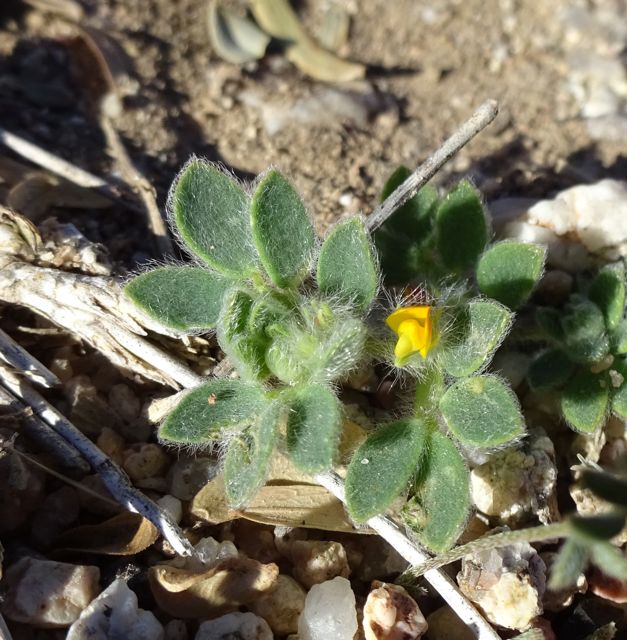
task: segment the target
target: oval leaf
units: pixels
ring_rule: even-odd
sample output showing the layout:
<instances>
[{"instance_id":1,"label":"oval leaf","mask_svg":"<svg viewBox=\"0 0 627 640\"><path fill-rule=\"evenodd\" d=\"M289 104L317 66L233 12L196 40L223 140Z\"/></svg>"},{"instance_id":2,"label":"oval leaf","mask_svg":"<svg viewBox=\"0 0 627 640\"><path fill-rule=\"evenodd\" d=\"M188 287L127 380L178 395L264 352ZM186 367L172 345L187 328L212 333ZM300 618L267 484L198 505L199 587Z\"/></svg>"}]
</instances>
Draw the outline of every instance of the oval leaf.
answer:
<instances>
[{"instance_id":1,"label":"oval leaf","mask_svg":"<svg viewBox=\"0 0 627 640\"><path fill-rule=\"evenodd\" d=\"M609 348L609 340L605 332L606 327L603 313L596 304L584 299L578 299L568 304L561 318L561 325L564 337L565 350L571 359L577 362L586 363L597 362L607 355Z\"/></svg>"},{"instance_id":2,"label":"oval leaf","mask_svg":"<svg viewBox=\"0 0 627 640\"><path fill-rule=\"evenodd\" d=\"M609 373L612 387L612 412L620 418L627 421L627 361L622 358L615 360Z\"/></svg>"},{"instance_id":3,"label":"oval leaf","mask_svg":"<svg viewBox=\"0 0 627 640\"><path fill-rule=\"evenodd\" d=\"M216 379L201 385L184 396L159 429L159 437L163 440L176 443L196 445L202 445L220 438L223 429L236 429L250 425L261 412L266 408L267 402L263 389L259 386L245 383L239 380Z\"/></svg>"},{"instance_id":4,"label":"oval leaf","mask_svg":"<svg viewBox=\"0 0 627 640\"><path fill-rule=\"evenodd\" d=\"M556 349L550 349L539 354L530 364L527 376L530 387L535 390L540 390L558 387L566 383L574 369L574 364L563 351Z\"/></svg>"},{"instance_id":5,"label":"oval leaf","mask_svg":"<svg viewBox=\"0 0 627 640\"><path fill-rule=\"evenodd\" d=\"M133 278L125 287L125 293L141 310L165 326L181 331L192 331L202 329L213 329L217 322L225 292L231 286L232 282L216 273L203 268L191 267L177 267L171 266L153 270Z\"/></svg>"},{"instance_id":6,"label":"oval leaf","mask_svg":"<svg viewBox=\"0 0 627 640\"><path fill-rule=\"evenodd\" d=\"M589 557L588 547L574 540L570 539L564 542L552 566L550 578L548 585L549 589L556 592L575 586L581 574L585 571Z\"/></svg>"},{"instance_id":7,"label":"oval leaf","mask_svg":"<svg viewBox=\"0 0 627 640\"><path fill-rule=\"evenodd\" d=\"M464 444L476 447L493 447L502 445L524 434L524 422L516 396L504 382L495 376L482 375L459 380L449 388L440 400L440 409L451 433Z\"/></svg>"},{"instance_id":8,"label":"oval leaf","mask_svg":"<svg viewBox=\"0 0 627 640\"><path fill-rule=\"evenodd\" d=\"M582 481L584 486L592 491L595 495L612 504L625 508L627 508L627 479L616 477L605 472L600 472L587 469L582 472Z\"/></svg>"},{"instance_id":9,"label":"oval leaf","mask_svg":"<svg viewBox=\"0 0 627 640\"><path fill-rule=\"evenodd\" d=\"M285 408L281 402L275 400L263 413L259 418L258 422L249 432L236 437L230 442L224 462L224 479L226 496L230 504L238 509L251 499L264 482L270 465L270 460L276 444L280 417Z\"/></svg>"},{"instance_id":10,"label":"oval leaf","mask_svg":"<svg viewBox=\"0 0 627 640\"><path fill-rule=\"evenodd\" d=\"M320 290L329 295L337 295L361 309L367 309L375 297L378 286L378 271L371 243L363 221L357 217L353 217L335 226L324 241L318 261L317 272L317 280Z\"/></svg>"},{"instance_id":11,"label":"oval leaf","mask_svg":"<svg viewBox=\"0 0 627 640\"><path fill-rule=\"evenodd\" d=\"M461 312L451 333L443 344L441 356L442 364L449 375L457 377L462 377L474 373L487 364L495 351L506 335L511 324L513 314L505 307L498 303L487 300L476 299L471 301Z\"/></svg>"},{"instance_id":12,"label":"oval leaf","mask_svg":"<svg viewBox=\"0 0 627 640\"><path fill-rule=\"evenodd\" d=\"M597 304L603 313L605 318L607 328L610 330L616 329L624 316L626 291L625 282L625 270L621 262L603 267L593 281L590 288L589 295L590 299Z\"/></svg>"},{"instance_id":13,"label":"oval leaf","mask_svg":"<svg viewBox=\"0 0 627 640\"><path fill-rule=\"evenodd\" d=\"M281 287L297 286L303 280L309 269L313 253L315 238L312 224L299 195L287 179L276 170L271 170L259 183L252 198L251 209L251 222L253 235L262 263L273 282Z\"/></svg>"},{"instance_id":14,"label":"oval leaf","mask_svg":"<svg viewBox=\"0 0 627 640\"><path fill-rule=\"evenodd\" d=\"M170 194L170 201L175 225L182 239L191 250L216 271L232 277L244 277L253 272L258 259L251 233L248 197L241 187L232 179L215 166L194 157L184 168L173 185Z\"/></svg>"},{"instance_id":15,"label":"oval leaf","mask_svg":"<svg viewBox=\"0 0 627 640\"><path fill-rule=\"evenodd\" d=\"M339 401L330 389L321 385L308 385L297 390L288 398L289 410L287 421L287 450L291 460L297 468L309 473L316 473L329 469L332 464L338 448L341 428L341 415Z\"/></svg>"},{"instance_id":16,"label":"oval leaf","mask_svg":"<svg viewBox=\"0 0 627 640\"><path fill-rule=\"evenodd\" d=\"M345 486L347 503L350 515L358 522L364 522L385 510L397 496L403 492L418 469L425 447L427 431L422 420L408 418L387 425L381 428L368 438L356 451L348 467Z\"/></svg>"},{"instance_id":17,"label":"oval leaf","mask_svg":"<svg viewBox=\"0 0 627 640\"><path fill-rule=\"evenodd\" d=\"M483 254L479 261L477 269L477 283L481 292L513 309L519 308L528 298L542 274L546 257L546 248L540 245L513 241L505 241L495 245Z\"/></svg>"},{"instance_id":18,"label":"oval leaf","mask_svg":"<svg viewBox=\"0 0 627 640\"><path fill-rule=\"evenodd\" d=\"M432 552L439 553L447 550L455 543L461 532L466 521L470 507L469 473L463 458L450 438L439 432L433 432L430 436L424 460L421 465L420 475L417 481L415 494L404 508L402 514L403 521L417 536L420 542Z\"/></svg>"},{"instance_id":19,"label":"oval leaf","mask_svg":"<svg viewBox=\"0 0 627 640\"><path fill-rule=\"evenodd\" d=\"M440 204L436 212L436 246L443 264L449 270L456 273L463 273L474 267L485 246L488 239L488 224L479 193L471 183L464 180L450 192Z\"/></svg>"},{"instance_id":20,"label":"oval leaf","mask_svg":"<svg viewBox=\"0 0 627 640\"><path fill-rule=\"evenodd\" d=\"M605 376L594 374L583 369L575 375L564 388L561 399L561 407L564 418L573 429L585 433L592 433L603 425L607 413L609 402L609 394L608 383Z\"/></svg>"}]
</instances>

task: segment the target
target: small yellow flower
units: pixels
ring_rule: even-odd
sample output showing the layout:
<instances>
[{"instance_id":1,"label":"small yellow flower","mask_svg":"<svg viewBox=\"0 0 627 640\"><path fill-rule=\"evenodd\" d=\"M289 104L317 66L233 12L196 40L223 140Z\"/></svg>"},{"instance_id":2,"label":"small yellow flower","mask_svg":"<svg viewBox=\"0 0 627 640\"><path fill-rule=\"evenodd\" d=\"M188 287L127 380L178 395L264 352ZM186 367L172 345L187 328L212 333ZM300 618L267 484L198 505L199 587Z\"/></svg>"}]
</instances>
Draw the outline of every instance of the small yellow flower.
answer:
<instances>
[{"instance_id":1,"label":"small yellow flower","mask_svg":"<svg viewBox=\"0 0 627 640\"><path fill-rule=\"evenodd\" d=\"M430 306L421 305L404 307L398 309L388 316L386 323L399 337L394 350L397 366L401 366L404 361L411 355L417 352L425 359L433 344L433 320Z\"/></svg>"}]
</instances>

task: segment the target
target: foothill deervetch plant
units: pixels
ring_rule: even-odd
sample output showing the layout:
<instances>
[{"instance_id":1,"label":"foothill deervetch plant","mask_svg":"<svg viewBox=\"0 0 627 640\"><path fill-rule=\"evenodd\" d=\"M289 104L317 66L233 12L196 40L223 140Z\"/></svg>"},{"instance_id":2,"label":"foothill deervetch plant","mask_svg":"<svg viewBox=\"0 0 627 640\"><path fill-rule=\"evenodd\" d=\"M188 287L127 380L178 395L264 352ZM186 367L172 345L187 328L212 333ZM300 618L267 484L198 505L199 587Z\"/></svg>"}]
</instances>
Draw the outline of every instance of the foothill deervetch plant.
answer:
<instances>
[{"instance_id":1,"label":"foothill deervetch plant","mask_svg":"<svg viewBox=\"0 0 627 640\"><path fill-rule=\"evenodd\" d=\"M478 191L465 180L442 198L427 186L396 212L371 238L364 218L356 215L340 221L320 241L299 195L287 179L275 169L264 174L248 189L214 165L194 157L184 168L173 185L170 198L171 225L194 263L164 265L136 276L126 285L126 292L139 308L172 330L186 334L215 330L220 347L236 367L238 378L211 379L185 394L158 430L162 441L189 447L220 446L227 497L234 506L243 506L264 482L275 450L280 447L299 470L316 475L344 462L339 453L344 421L338 391L352 373L372 364L395 370L405 394L413 401L373 429L354 452L345 472L348 512L359 523L393 506L421 542L437 553L454 544L469 514L467 451L498 448L524 435L524 422L516 396L503 379L486 371L493 355L511 327L515 310L524 304L544 269L544 249L536 245L507 241L490 245L490 226ZM398 170L385 188L387 193L404 179L406 170Z\"/></svg>"}]
</instances>

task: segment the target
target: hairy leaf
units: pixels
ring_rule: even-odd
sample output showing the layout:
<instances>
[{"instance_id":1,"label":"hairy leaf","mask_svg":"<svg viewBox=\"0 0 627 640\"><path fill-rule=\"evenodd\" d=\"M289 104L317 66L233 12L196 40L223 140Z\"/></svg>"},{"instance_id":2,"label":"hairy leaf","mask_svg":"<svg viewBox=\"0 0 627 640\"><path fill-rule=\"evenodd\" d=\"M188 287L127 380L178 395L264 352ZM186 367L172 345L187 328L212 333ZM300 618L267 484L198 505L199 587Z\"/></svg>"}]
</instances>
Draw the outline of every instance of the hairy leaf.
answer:
<instances>
[{"instance_id":1,"label":"hairy leaf","mask_svg":"<svg viewBox=\"0 0 627 640\"><path fill-rule=\"evenodd\" d=\"M561 319L561 325L563 330L565 349L571 359L583 363L597 362L607 355L609 348L609 341L605 331L605 322L603 314L597 305L589 301L582 299L570 303L565 309Z\"/></svg>"},{"instance_id":2,"label":"hairy leaf","mask_svg":"<svg viewBox=\"0 0 627 640\"><path fill-rule=\"evenodd\" d=\"M270 405L258 418L256 424L247 431L234 437L229 445L224 463L224 479L226 496L230 504L236 508L240 508L250 500L265 481L268 471L272 454L277 440L279 419L285 408L281 401L277 400Z\"/></svg>"},{"instance_id":3,"label":"hairy leaf","mask_svg":"<svg viewBox=\"0 0 627 640\"><path fill-rule=\"evenodd\" d=\"M249 210L249 200L242 188L232 179L215 166L197 158L193 158L179 175L171 190L170 199L175 225L183 240L190 249L216 271L232 277L244 277L255 271L258 258L252 238Z\"/></svg>"},{"instance_id":4,"label":"hairy leaf","mask_svg":"<svg viewBox=\"0 0 627 640\"><path fill-rule=\"evenodd\" d=\"M609 386L605 376L594 374L586 370L582 370L575 374L566 385L562 393L561 402L561 408L565 419L574 430L585 433L591 433L602 426L607 413L609 402Z\"/></svg>"},{"instance_id":5,"label":"hairy leaf","mask_svg":"<svg viewBox=\"0 0 627 640\"><path fill-rule=\"evenodd\" d=\"M614 362L612 367L609 373L611 386L611 408L613 413L624 420L627 420L627 361L623 358L617 359Z\"/></svg>"},{"instance_id":6,"label":"hairy leaf","mask_svg":"<svg viewBox=\"0 0 627 640\"><path fill-rule=\"evenodd\" d=\"M470 300L466 307L462 309L456 321L455 326L442 345L441 361L447 373L452 376L459 377L471 375L488 363L491 357L507 333L511 324L512 314L507 308L496 302L480 299Z\"/></svg>"},{"instance_id":7,"label":"hairy leaf","mask_svg":"<svg viewBox=\"0 0 627 640\"><path fill-rule=\"evenodd\" d=\"M405 523L417 536L419 541L431 551L435 553L440 553L447 550L456 542L466 521L470 507L469 480L469 473L462 457L454 444L445 434L435 431L430 436L416 485L415 494L402 510L402 518Z\"/></svg>"},{"instance_id":8,"label":"hairy leaf","mask_svg":"<svg viewBox=\"0 0 627 640\"><path fill-rule=\"evenodd\" d=\"M609 542L593 544L591 551L593 563L606 575L617 580L623 581L627 581L627 555L622 551Z\"/></svg>"},{"instance_id":9,"label":"hairy leaf","mask_svg":"<svg viewBox=\"0 0 627 640\"><path fill-rule=\"evenodd\" d=\"M425 425L422 420L406 418L382 427L367 439L356 451L348 467L346 479L346 496L349 513L358 522L363 522L385 510L395 498L405 490L412 477L416 474L425 447L427 432Z\"/></svg>"},{"instance_id":10,"label":"hairy leaf","mask_svg":"<svg viewBox=\"0 0 627 640\"><path fill-rule=\"evenodd\" d=\"M502 445L522 435L524 431L524 422L516 396L504 382L495 376L481 375L462 379L453 384L440 399L440 409L450 432L464 444L476 447L493 447Z\"/></svg>"},{"instance_id":11,"label":"hairy leaf","mask_svg":"<svg viewBox=\"0 0 627 640\"><path fill-rule=\"evenodd\" d=\"M265 409L267 402L263 389L257 385L244 383L240 380L216 379L203 384L186 394L166 419L159 430L159 436L162 440L177 443L195 445L203 445L220 438L224 429L238 429L252 424L259 413Z\"/></svg>"},{"instance_id":12,"label":"hairy leaf","mask_svg":"<svg viewBox=\"0 0 627 640\"><path fill-rule=\"evenodd\" d=\"M471 183L465 180L459 183L445 198L438 207L436 214L436 245L443 264L446 268L456 273L463 273L474 267L484 249L488 239L488 224L479 193Z\"/></svg>"},{"instance_id":13,"label":"hairy leaf","mask_svg":"<svg viewBox=\"0 0 627 640\"><path fill-rule=\"evenodd\" d=\"M263 265L273 282L281 287L298 286L308 273L313 253L315 239L313 226L299 195L287 179L276 170L271 170L259 183L252 198L251 209L251 220L253 236Z\"/></svg>"},{"instance_id":14,"label":"hairy leaf","mask_svg":"<svg viewBox=\"0 0 627 640\"><path fill-rule=\"evenodd\" d=\"M520 307L528 298L542 274L546 255L546 248L536 244L525 243L508 240L494 245L481 256L477 269L477 283L481 292L514 310Z\"/></svg>"},{"instance_id":15,"label":"hairy leaf","mask_svg":"<svg viewBox=\"0 0 627 640\"><path fill-rule=\"evenodd\" d=\"M561 343L564 338L564 330L562 329L560 313L555 308L542 307L538 307L535 312L535 320L545 337L551 342Z\"/></svg>"},{"instance_id":16,"label":"hairy leaf","mask_svg":"<svg viewBox=\"0 0 627 640\"><path fill-rule=\"evenodd\" d=\"M180 267L170 266L156 269L137 276L126 284L125 293L139 308L165 326L181 331L192 331L202 329L213 329L217 321L225 292L233 282L207 269L192 267Z\"/></svg>"},{"instance_id":17,"label":"hairy leaf","mask_svg":"<svg viewBox=\"0 0 627 640\"><path fill-rule=\"evenodd\" d=\"M570 524L575 535L583 541L607 541L619 534L625 525L625 516L610 512L592 516L572 516L570 519Z\"/></svg>"},{"instance_id":18,"label":"hairy leaf","mask_svg":"<svg viewBox=\"0 0 627 640\"><path fill-rule=\"evenodd\" d=\"M611 334L610 340L612 353L617 354L627 354L627 319L622 319Z\"/></svg>"},{"instance_id":19,"label":"hairy leaf","mask_svg":"<svg viewBox=\"0 0 627 640\"><path fill-rule=\"evenodd\" d=\"M562 350L556 349L551 349L543 352L534 358L529 367L527 376L530 387L535 390L548 389L558 387L566 383L574 369L574 364Z\"/></svg>"},{"instance_id":20,"label":"hairy leaf","mask_svg":"<svg viewBox=\"0 0 627 640\"><path fill-rule=\"evenodd\" d=\"M341 413L339 401L330 389L321 385L309 385L300 388L287 400L289 407L287 422L287 450L291 460L297 468L309 473L316 473L329 469L333 463L338 448L341 428Z\"/></svg>"},{"instance_id":21,"label":"hairy leaf","mask_svg":"<svg viewBox=\"0 0 627 640\"><path fill-rule=\"evenodd\" d=\"M318 261L317 272L317 280L320 290L329 295L336 294L363 310L367 309L375 297L378 286L378 271L370 240L362 219L354 217L335 225L323 243Z\"/></svg>"},{"instance_id":22,"label":"hairy leaf","mask_svg":"<svg viewBox=\"0 0 627 640\"><path fill-rule=\"evenodd\" d=\"M622 263L616 263L602 268L593 281L590 288L589 295L590 299L597 304L603 313L607 328L611 330L615 329L623 318L625 307L625 271Z\"/></svg>"},{"instance_id":23,"label":"hairy leaf","mask_svg":"<svg viewBox=\"0 0 627 640\"><path fill-rule=\"evenodd\" d=\"M575 585L581 574L585 571L589 557L588 547L574 540L570 539L564 542L552 567L548 587L552 591L561 591L566 589Z\"/></svg>"},{"instance_id":24,"label":"hairy leaf","mask_svg":"<svg viewBox=\"0 0 627 640\"><path fill-rule=\"evenodd\" d=\"M586 469L582 475L583 486L591 490L594 494L612 504L627 508L627 480L616 477L608 473L595 471Z\"/></svg>"}]
</instances>

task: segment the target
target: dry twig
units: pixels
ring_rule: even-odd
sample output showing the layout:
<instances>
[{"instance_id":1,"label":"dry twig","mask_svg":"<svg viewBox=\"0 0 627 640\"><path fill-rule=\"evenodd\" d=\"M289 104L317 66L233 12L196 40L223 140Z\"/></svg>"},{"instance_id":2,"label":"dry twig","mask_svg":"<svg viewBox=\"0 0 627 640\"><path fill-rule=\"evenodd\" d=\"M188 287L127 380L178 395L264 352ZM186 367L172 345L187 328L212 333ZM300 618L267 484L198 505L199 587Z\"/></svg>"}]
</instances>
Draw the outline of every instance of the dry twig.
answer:
<instances>
[{"instance_id":1,"label":"dry twig","mask_svg":"<svg viewBox=\"0 0 627 640\"><path fill-rule=\"evenodd\" d=\"M48 388L60 385L60 381L57 376L26 351L0 328L0 358L38 385Z\"/></svg>"}]
</instances>

